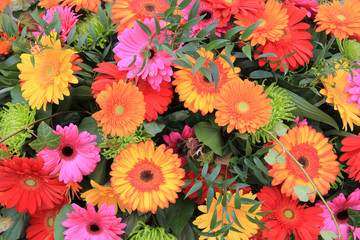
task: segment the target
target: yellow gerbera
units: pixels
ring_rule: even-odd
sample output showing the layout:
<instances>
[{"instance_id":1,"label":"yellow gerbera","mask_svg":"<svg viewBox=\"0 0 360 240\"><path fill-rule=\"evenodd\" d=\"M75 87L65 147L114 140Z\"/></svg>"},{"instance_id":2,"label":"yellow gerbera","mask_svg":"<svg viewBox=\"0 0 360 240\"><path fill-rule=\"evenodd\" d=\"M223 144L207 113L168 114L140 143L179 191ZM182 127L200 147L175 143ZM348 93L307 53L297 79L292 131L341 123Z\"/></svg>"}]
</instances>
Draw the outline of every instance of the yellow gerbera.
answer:
<instances>
[{"instance_id":1,"label":"yellow gerbera","mask_svg":"<svg viewBox=\"0 0 360 240\"><path fill-rule=\"evenodd\" d=\"M42 42L44 46L48 46L53 48L47 48L41 51L35 51L31 54L27 54L23 53L20 57L22 61L17 66L21 73L19 76L21 84L22 96L27 100L29 100L29 105L33 108L40 109L42 106L46 111L46 104L49 102L59 104L59 100L63 100L65 96L71 95L68 88L70 83L78 84L78 80L74 75L73 66L72 62L74 61L75 52L70 49L62 49L61 46L60 40L52 40L54 41L51 45L43 43L49 42L52 37L45 37ZM31 59L33 58L34 62L34 66Z\"/></svg>"},{"instance_id":2,"label":"yellow gerbera","mask_svg":"<svg viewBox=\"0 0 360 240\"><path fill-rule=\"evenodd\" d=\"M93 189L91 189L81 194L81 197L86 200L87 203L91 201L94 206L97 205L99 208L104 202L108 206L113 205L115 208L115 212L117 212L119 207L122 212L125 212L126 209L130 214L132 210L125 208L120 199L118 194L115 193L113 188L110 186L102 186L96 183L95 181L91 180L90 182Z\"/></svg>"},{"instance_id":3,"label":"yellow gerbera","mask_svg":"<svg viewBox=\"0 0 360 240\"><path fill-rule=\"evenodd\" d=\"M326 102L334 104L334 109L339 111L343 124L343 128L346 132L348 123L352 132L354 125L360 126L359 108L358 108L356 103L351 103L347 102L347 99L352 96L349 92L344 92L345 87L349 85L347 80L347 76L349 73L342 69L339 64L335 64L335 68L338 69L335 74L335 76L331 74L327 75L326 79L322 79L323 84L325 88L319 91L320 93L327 96Z\"/></svg>"},{"instance_id":4,"label":"yellow gerbera","mask_svg":"<svg viewBox=\"0 0 360 240\"><path fill-rule=\"evenodd\" d=\"M75 11L77 12L82 8L86 9L93 12L98 12L98 5L101 5L101 0L63 0L62 6L63 5L67 5L71 7L75 7Z\"/></svg>"},{"instance_id":5,"label":"yellow gerbera","mask_svg":"<svg viewBox=\"0 0 360 240\"><path fill-rule=\"evenodd\" d=\"M138 144L133 143L123 150L115 157L114 162L111 167L112 171L110 172L112 185L115 193L119 194L121 200L126 207L133 210L137 210L144 213L150 211L155 214L157 207L164 208L169 207L169 202L174 203L176 198L178 197L177 192L181 191L180 187L185 184L182 180L186 172L180 167L181 161L177 154L173 154L172 149L165 150L165 145L163 144L156 149L153 141L149 140Z\"/></svg>"},{"instance_id":6,"label":"yellow gerbera","mask_svg":"<svg viewBox=\"0 0 360 240\"><path fill-rule=\"evenodd\" d=\"M232 222L232 227L238 231L230 230L227 236L224 237L224 239L229 240L248 240L252 236L258 232L259 226L249 220L246 216L253 218L257 217L260 221L262 217L255 214L260 211L260 207L254 211L250 213L249 209L255 205L253 204L242 204L240 209L235 209L235 193L233 194L228 190L227 195L228 201L226 205L229 216L225 218L225 214L223 212L223 204L216 204L220 196L219 192L216 193L216 198L214 198L208 212L206 205L201 205L197 208L205 214L203 214L197 217L193 223L195 225L202 229L203 228L202 232L207 233L211 233L219 230L222 228L222 224L217 225L214 229L210 229L210 225L215 211L216 211L217 222L223 221L224 224L228 224ZM254 200L256 198L256 194L248 193L243 195L243 190L239 190L240 197L246 198ZM235 214L242 227L238 226L234 221L231 213L234 211ZM206 239L212 240L219 239L219 237L210 237L200 236L199 240Z\"/></svg>"},{"instance_id":7,"label":"yellow gerbera","mask_svg":"<svg viewBox=\"0 0 360 240\"><path fill-rule=\"evenodd\" d=\"M205 64L202 66L210 70L208 62L214 62L218 68L219 76L219 80L217 86L215 86L215 82L210 83L206 77L199 71L193 77L193 69L177 66L180 70L176 71L173 75L174 79L171 83L176 86L175 90L179 95L179 99L184 102L184 106L194 113L200 110L202 115L206 115L208 113L212 113L214 109L214 98L218 95L224 84L233 81L241 81L238 74L241 68L235 67L233 71L230 65L221 57L219 57L214 60L214 54L202 48L196 52L198 52L200 56L205 58ZM187 54L188 59L195 65L196 60ZM233 63L236 57L231 55L230 59ZM223 51L222 54L226 55Z\"/></svg>"}]
</instances>

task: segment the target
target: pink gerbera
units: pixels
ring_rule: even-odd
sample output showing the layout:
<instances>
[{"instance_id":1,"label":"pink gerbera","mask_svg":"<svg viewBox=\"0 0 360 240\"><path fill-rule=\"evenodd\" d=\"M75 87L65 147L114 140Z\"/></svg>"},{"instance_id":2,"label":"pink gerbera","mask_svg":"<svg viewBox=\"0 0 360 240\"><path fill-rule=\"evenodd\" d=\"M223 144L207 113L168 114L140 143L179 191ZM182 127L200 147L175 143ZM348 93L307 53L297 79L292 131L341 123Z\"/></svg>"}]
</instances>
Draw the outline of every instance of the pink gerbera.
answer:
<instances>
[{"instance_id":1,"label":"pink gerbera","mask_svg":"<svg viewBox=\"0 0 360 240\"><path fill-rule=\"evenodd\" d=\"M355 228L348 224L349 217L346 209L360 210L360 189L357 189L346 198L342 192L338 197L334 198L332 202L328 201L327 202L334 215L339 226L340 231L342 236L344 240L348 240L348 233L353 230L354 230L353 234L353 239L360 239L360 228L353 229ZM324 224L321 230L324 231L333 231L339 236L337 231L336 226L329 212L324 204L321 202L316 204L316 205L320 207L324 210L321 216L325 217Z\"/></svg>"},{"instance_id":2,"label":"pink gerbera","mask_svg":"<svg viewBox=\"0 0 360 240\"><path fill-rule=\"evenodd\" d=\"M172 132L168 135L163 135L163 138L169 147L167 148L172 148L174 153L177 153L179 157L181 160L181 166L184 166L187 162L187 152L188 150L186 144L188 140L195 137L195 134L194 129L186 125L183 130L181 134L178 132Z\"/></svg>"},{"instance_id":3,"label":"pink gerbera","mask_svg":"<svg viewBox=\"0 0 360 240\"><path fill-rule=\"evenodd\" d=\"M77 22L78 21L77 17L79 16L74 14L76 13L70 9L72 8L68 6L56 6L58 7L47 9L46 14L42 16L42 20L43 18L48 24L52 21L54 16L57 10L59 13L59 17L61 25L60 39L66 41L68 35ZM41 34L42 31L43 33L43 29L40 25L39 28L39 32L33 32L34 35L37 36Z\"/></svg>"},{"instance_id":4,"label":"pink gerbera","mask_svg":"<svg viewBox=\"0 0 360 240\"><path fill-rule=\"evenodd\" d=\"M287 4L292 3L298 8L307 10L307 15L310 19L310 17L315 17L315 16L318 12L319 5L317 1L315 0L281 0Z\"/></svg>"},{"instance_id":5,"label":"pink gerbera","mask_svg":"<svg viewBox=\"0 0 360 240\"><path fill-rule=\"evenodd\" d=\"M69 228L62 233L66 236L64 240L77 240L81 239L88 240L102 240L106 239L119 240L123 240L118 236L126 232L122 230L126 227L126 223L121 223L122 219L115 216L115 207L112 205L108 207L105 203L101 205L97 213L93 205L90 201L87 205L87 210L82 208L76 204L71 204L75 212L67 213L68 219L62 222L62 225L67 228Z\"/></svg>"},{"instance_id":6,"label":"pink gerbera","mask_svg":"<svg viewBox=\"0 0 360 240\"><path fill-rule=\"evenodd\" d=\"M203 19L198 23L194 26L191 29L193 33L189 36L191 37L195 37L202 29L211 24L218 19L214 18L214 9L210 8L205 5L200 3L199 10L195 18L205 15ZM226 33L233 26L229 23L224 24L226 25L220 26L216 26L215 30L215 34L220 37L222 33ZM192 1L186 8L182 10L182 14L184 15L184 19L188 21L188 16L192 7L196 1L197 0L192 0Z\"/></svg>"},{"instance_id":7,"label":"pink gerbera","mask_svg":"<svg viewBox=\"0 0 360 240\"><path fill-rule=\"evenodd\" d=\"M119 70L128 70L127 78L131 78L135 77L137 79L140 77L149 82L154 89L159 90L161 81L170 82L173 71L171 67L172 63L170 61L175 59L164 51L157 52L154 48L154 44L149 45L149 40L150 36L144 32L140 26L136 23L134 23L134 27L129 29L125 29L118 38L120 42L113 50L119 60L118 61ZM152 35L156 30L156 28L154 19L145 19L144 24L150 29ZM160 44L164 42L165 36L154 35L154 39L158 40ZM148 52L148 58L144 67L142 68L143 63L145 59L144 55L140 52L144 50ZM160 27L164 27L166 22L160 22ZM134 63L135 56L136 58Z\"/></svg>"},{"instance_id":8,"label":"pink gerbera","mask_svg":"<svg viewBox=\"0 0 360 240\"><path fill-rule=\"evenodd\" d=\"M360 108L360 69L353 69L353 77L351 74L347 75L347 80L349 84L349 85L344 88L344 92L348 92L351 95L347 100L348 103L357 103L357 107Z\"/></svg>"},{"instance_id":9,"label":"pink gerbera","mask_svg":"<svg viewBox=\"0 0 360 240\"><path fill-rule=\"evenodd\" d=\"M62 138L59 147L55 149L48 149L47 147L38 153L44 160L44 169L51 171L50 175L59 173L59 180L65 183L72 182L77 182L82 180L84 175L90 174L96 168L96 163L100 161L100 148L96 147L97 143L92 141L96 140L96 135L91 135L85 131L79 134L77 126L71 123L70 125L63 128L58 125L54 133L57 135L62 135Z\"/></svg>"}]
</instances>

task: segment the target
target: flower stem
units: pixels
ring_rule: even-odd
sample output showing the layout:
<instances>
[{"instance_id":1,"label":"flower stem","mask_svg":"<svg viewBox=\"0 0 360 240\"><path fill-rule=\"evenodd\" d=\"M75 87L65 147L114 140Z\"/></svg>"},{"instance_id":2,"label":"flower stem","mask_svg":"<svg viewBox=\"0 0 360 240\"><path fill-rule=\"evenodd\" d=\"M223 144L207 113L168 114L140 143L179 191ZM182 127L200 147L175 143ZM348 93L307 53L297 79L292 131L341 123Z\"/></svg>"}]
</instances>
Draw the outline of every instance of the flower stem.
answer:
<instances>
[{"instance_id":1,"label":"flower stem","mask_svg":"<svg viewBox=\"0 0 360 240\"><path fill-rule=\"evenodd\" d=\"M6 137L2 139L0 139L0 144L4 142L8 139L25 130L29 129L29 127L35 124L45 120L50 119L59 115L67 114L70 113L75 112L79 112L86 113L92 115L90 112L86 111L68 111L64 112L59 112L52 115L48 117L43 118L35 121L31 123L26 125L22 128Z\"/></svg>"},{"instance_id":2,"label":"flower stem","mask_svg":"<svg viewBox=\"0 0 360 240\"><path fill-rule=\"evenodd\" d=\"M336 226L339 236L340 239L343 240L343 237L340 231L339 226L337 222L333 212L330 208L326 201L323 197L315 184L305 170L302 165L297 160L285 147L277 138L274 134L264 129L261 129L271 136L272 140L273 139L282 147L283 151L287 153L297 165L301 170L309 181L324 204L329 212Z\"/></svg>"}]
</instances>

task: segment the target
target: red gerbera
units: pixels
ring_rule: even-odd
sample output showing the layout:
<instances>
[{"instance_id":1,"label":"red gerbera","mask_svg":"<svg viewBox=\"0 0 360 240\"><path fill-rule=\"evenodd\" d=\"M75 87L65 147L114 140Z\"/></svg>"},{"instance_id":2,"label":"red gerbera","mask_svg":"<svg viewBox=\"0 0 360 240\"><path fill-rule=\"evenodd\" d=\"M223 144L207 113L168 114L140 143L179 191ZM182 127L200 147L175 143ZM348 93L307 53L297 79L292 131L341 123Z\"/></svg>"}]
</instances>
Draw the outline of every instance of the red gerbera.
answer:
<instances>
[{"instance_id":1,"label":"red gerbera","mask_svg":"<svg viewBox=\"0 0 360 240\"><path fill-rule=\"evenodd\" d=\"M282 60L286 63L290 70L296 70L301 64L302 66L306 63L309 63L310 58L313 56L312 52L313 46L309 40L313 36L305 30L311 26L308 24L303 22L299 23L305 17L307 13L306 9L300 9L296 8L294 4L289 4L282 7L287 9L287 13L289 16L289 22L287 26L283 31L282 35L278 41L270 42L272 41L267 41L265 45L262 45L257 48L257 51L263 53L274 53L279 57L269 57L267 58L270 62L271 69L274 70L279 66L283 64L280 60ZM264 59L260 58L259 61L259 65L262 66L266 63ZM284 58L283 56L294 53L292 56ZM280 71L284 72L285 68L281 66ZM259 54L260 53L255 53L255 59ZM276 62L277 63L271 63L271 62Z\"/></svg>"},{"instance_id":2,"label":"red gerbera","mask_svg":"<svg viewBox=\"0 0 360 240\"><path fill-rule=\"evenodd\" d=\"M185 175L185 179L188 179L193 180L189 185L183 188L184 193L187 194L191 188L192 188L195 183L195 179L199 181L202 181L202 196L198 196L197 192L195 192L189 195L188 198L193 199L197 198L196 199L196 204L201 204L205 202L205 198L207 197L207 193L209 189L208 185L205 183L205 179L201 176L202 169L199 169L199 174L197 175L195 174L191 171ZM223 181L233 178L229 170L226 171L226 165L221 165L221 168L219 173L216 179ZM248 193L252 189L248 186L243 188L242 189L244 194ZM211 173L214 166L215 165L211 165L208 169L208 173L210 174ZM215 188L214 189L215 192L220 192L220 189L216 187L219 184L214 184ZM231 189L232 193L236 193L236 189ZM233 182L229 187L237 183Z\"/></svg>"},{"instance_id":3,"label":"red gerbera","mask_svg":"<svg viewBox=\"0 0 360 240\"><path fill-rule=\"evenodd\" d=\"M54 207L62 202L64 198L63 194L67 188L63 183L53 176L49 176L49 170L42 170L44 162L40 156L37 157L36 161L32 158L22 158L15 156L11 159L5 159L0 167L0 203L8 208L14 207L19 212L24 212L32 214L39 210L55 208Z\"/></svg>"},{"instance_id":4,"label":"red gerbera","mask_svg":"<svg viewBox=\"0 0 360 240\"><path fill-rule=\"evenodd\" d=\"M348 178L353 178L358 181L360 180L360 132L358 136L351 136L347 137L342 140L343 148L342 146L341 151L345 152L339 159L340 161L344 161L348 160L346 164L349 166L345 171L350 173Z\"/></svg>"},{"instance_id":5,"label":"red gerbera","mask_svg":"<svg viewBox=\"0 0 360 240\"><path fill-rule=\"evenodd\" d=\"M160 83L160 91L154 90L148 82L140 78L137 83L139 89L144 96L145 106L146 110L145 119L149 121L156 120L158 117L158 113L161 114L165 112L172 99L173 95L172 85L169 83L164 81ZM96 97L101 91L106 89L106 85L111 85L114 81L118 82L122 79L126 79L127 70L119 70L117 65L110 63L99 63L98 66L100 68L95 68L94 71L99 72L105 74L96 77L94 82L91 87L93 89L92 93L96 99Z\"/></svg>"},{"instance_id":6,"label":"red gerbera","mask_svg":"<svg viewBox=\"0 0 360 240\"><path fill-rule=\"evenodd\" d=\"M263 0L201 0L202 4L204 4L210 9L214 9L213 17L219 20L218 26L223 26L228 24L230 20L232 14L236 14L238 13L242 15L247 18L254 18L255 13L265 8L262 4Z\"/></svg>"},{"instance_id":7,"label":"red gerbera","mask_svg":"<svg viewBox=\"0 0 360 240\"><path fill-rule=\"evenodd\" d=\"M264 215L261 221L267 223L264 225L272 230L264 229L262 236L267 239L290 239L290 235L293 233L295 235L295 239L317 240L320 233L320 229L319 226L323 226L324 218L320 215L323 211L321 208L316 206L312 207L308 207L305 205L298 205L299 201L281 194L279 187L272 187L264 186L257 195L258 200L263 202L261 207L261 211L274 211L268 215Z\"/></svg>"}]
</instances>

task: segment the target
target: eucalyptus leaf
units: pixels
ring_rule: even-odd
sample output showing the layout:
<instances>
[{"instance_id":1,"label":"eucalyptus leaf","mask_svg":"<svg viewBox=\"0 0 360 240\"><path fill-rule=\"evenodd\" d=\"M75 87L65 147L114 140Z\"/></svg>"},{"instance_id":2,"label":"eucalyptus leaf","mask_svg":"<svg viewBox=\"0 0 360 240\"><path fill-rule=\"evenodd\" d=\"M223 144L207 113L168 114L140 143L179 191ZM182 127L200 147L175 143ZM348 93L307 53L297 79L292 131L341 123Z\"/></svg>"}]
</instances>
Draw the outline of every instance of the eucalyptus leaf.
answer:
<instances>
[{"instance_id":1,"label":"eucalyptus leaf","mask_svg":"<svg viewBox=\"0 0 360 240\"><path fill-rule=\"evenodd\" d=\"M305 202L309 201L308 193L309 194L313 193L312 192L312 191L309 186L305 185L303 186L295 186L293 189L295 193L298 197L300 201Z\"/></svg>"}]
</instances>

